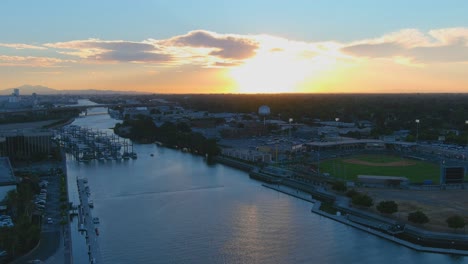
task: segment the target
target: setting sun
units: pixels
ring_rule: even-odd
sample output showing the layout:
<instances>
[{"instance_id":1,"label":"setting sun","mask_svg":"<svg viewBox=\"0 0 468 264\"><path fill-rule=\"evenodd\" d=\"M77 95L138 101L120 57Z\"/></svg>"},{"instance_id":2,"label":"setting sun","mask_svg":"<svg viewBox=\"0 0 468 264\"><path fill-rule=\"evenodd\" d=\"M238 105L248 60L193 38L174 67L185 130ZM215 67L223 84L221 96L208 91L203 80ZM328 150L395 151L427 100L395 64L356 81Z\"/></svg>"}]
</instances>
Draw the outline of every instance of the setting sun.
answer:
<instances>
[{"instance_id":1,"label":"setting sun","mask_svg":"<svg viewBox=\"0 0 468 264\"><path fill-rule=\"evenodd\" d=\"M283 93L298 92L300 85L308 80L320 77L321 72L332 67L335 63L337 57L327 49L323 49L313 46L309 46L303 43L287 41L269 36L263 36L259 39L263 46L257 52L256 56L248 60L242 65L230 70L230 74L237 85L237 92L242 93Z\"/></svg>"}]
</instances>

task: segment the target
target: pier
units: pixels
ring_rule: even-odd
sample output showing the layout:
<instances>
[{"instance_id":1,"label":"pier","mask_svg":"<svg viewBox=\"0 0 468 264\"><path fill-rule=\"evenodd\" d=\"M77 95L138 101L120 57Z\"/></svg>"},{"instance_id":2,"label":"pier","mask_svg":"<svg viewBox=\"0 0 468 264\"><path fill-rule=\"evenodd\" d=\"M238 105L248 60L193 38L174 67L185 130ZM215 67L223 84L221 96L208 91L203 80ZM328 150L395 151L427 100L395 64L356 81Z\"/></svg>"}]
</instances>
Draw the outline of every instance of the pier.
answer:
<instances>
[{"instance_id":1,"label":"pier","mask_svg":"<svg viewBox=\"0 0 468 264\"><path fill-rule=\"evenodd\" d=\"M89 186L87 186L87 179L79 179L77 180L80 203L78 213L78 220L79 231L83 233L86 237L86 241L88 250L89 259L89 263L101 263L101 258L99 245L98 241L99 233L98 225L94 223L90 204L89 195L90 193Z\"/></svg>"}]
</instances>

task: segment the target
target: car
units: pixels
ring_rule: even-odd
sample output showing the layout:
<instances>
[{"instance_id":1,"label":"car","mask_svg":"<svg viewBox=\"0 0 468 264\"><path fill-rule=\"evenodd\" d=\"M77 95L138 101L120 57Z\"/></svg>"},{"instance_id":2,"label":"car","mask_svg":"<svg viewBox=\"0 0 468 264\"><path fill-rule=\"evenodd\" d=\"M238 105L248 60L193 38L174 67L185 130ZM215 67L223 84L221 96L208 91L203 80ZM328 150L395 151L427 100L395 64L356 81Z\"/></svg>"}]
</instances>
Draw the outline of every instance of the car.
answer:
<instances>
[{"instance_id":1,"label":"car","mask_svg":"<svg viewBox=\"0 0 468 264\"><path fill-rule=\"evenodd\" d=\"M12 227L15 225L10 221L1 221L0 223L0 227Z\"/></svg>"},{"instance_id":2,"label":"car","mask_svg":"<svg viewBox=\"0 0 468 264\"><path fill-rule=\"evenodd\" d=\"M49 217L48 219L47 217L47 223L49 224L53 224L53 219Z\"/></svg>"},{"instance_id":3,"label":"car","mask_svg":"<svg viewBox=\"0 0 468 264\"><path fill-rule=\"evenodd\" d=\"M10 219L11 221L11 216L7 215L0 215L0 221L7 220L5 219Z\"/></svg>"}]
</instances>

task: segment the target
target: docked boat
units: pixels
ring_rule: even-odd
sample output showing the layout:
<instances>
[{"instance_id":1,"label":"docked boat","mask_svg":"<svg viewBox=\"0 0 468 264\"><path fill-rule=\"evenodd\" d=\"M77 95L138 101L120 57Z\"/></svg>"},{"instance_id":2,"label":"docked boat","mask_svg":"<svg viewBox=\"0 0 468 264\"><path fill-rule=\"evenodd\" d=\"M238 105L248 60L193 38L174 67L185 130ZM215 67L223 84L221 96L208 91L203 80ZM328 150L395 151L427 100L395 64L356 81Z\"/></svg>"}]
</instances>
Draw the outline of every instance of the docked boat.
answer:
<instances>
[{"instance_id":1,"label":"docked boat","mask_svg":"<svg viewBox=\"0 0 468 264\"><path fill-rule=\"evenodd\" d=\"M130 159L131 155L129 152L125 152L122 154L122 158L125 160L126 160Z\"/></svg>"}]
</instances>

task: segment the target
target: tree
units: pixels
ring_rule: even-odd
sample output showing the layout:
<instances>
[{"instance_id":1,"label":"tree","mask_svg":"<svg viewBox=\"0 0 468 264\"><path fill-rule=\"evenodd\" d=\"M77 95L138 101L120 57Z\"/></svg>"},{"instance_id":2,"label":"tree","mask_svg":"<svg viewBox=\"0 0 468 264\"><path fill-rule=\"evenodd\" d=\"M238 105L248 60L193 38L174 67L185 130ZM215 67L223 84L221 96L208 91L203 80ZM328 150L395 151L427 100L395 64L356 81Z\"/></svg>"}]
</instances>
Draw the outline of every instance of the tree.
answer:
<instances>
[{"instance_id":1,"label":"tree","mask_svg":"<svg viewBox=\"0 0 468 264\"><path fill-rule=\"evenodd\" d=\"M355 206L356 205L367 207L371 207L373 204L373 200L371 197L366 194L359 193L359 194L353 196L352 198L352 202Z\"/></svg>"},{"instance_id":2,"label":"tree","mask_svg":"<svg viewBox=\"0 0 468 264\"><path fill-rule=\"evenodd\" d=\"M418 211L408 214L408 221L418 224L424 224L429 222L429 218L422 212L418 210Z\"/></svg>"},{"instance_id":3,"label":"tree","mask_svg":"<svg viewBox=\"0 0 468 264\"><path fill-rule=\"evenodd\" d=\"M347 190L346 184L342 181L334 181L332 185L332 189L340 192L346 192Z\"/></svg>"},{"instance_id":4,"label":"tree","mask_svg":"<svg viewBox=\"0 0 468 264\"><path fill-rule=\"evenodd\" d=\"M387 214L392 214L398 211L398 204L394 201L381 201L377 206L377 210L382 213Z\"/></svg>"},{"instance_id":5,"label":"tree","mask_svg":"<svg viewBox=\"0 0 468 264\"><path fill-rule=\"evenodd\" d=\"M448 227L455 229L462 228L464 228L466 223L465 222L464 218L458 215L455 215L448 217L446 220Z\"/></svg>"},{"instance_id":6,"label":"tree","mask_svg":"<svg viewBox=\"0 0 468 264\"><path fill-rule=\"evenodd\" d=\"M346 196L351 198L355 196L356 195L360 194L359 192L353 189L350 190L346 192Z\"/></svg>"}]
</instances>

